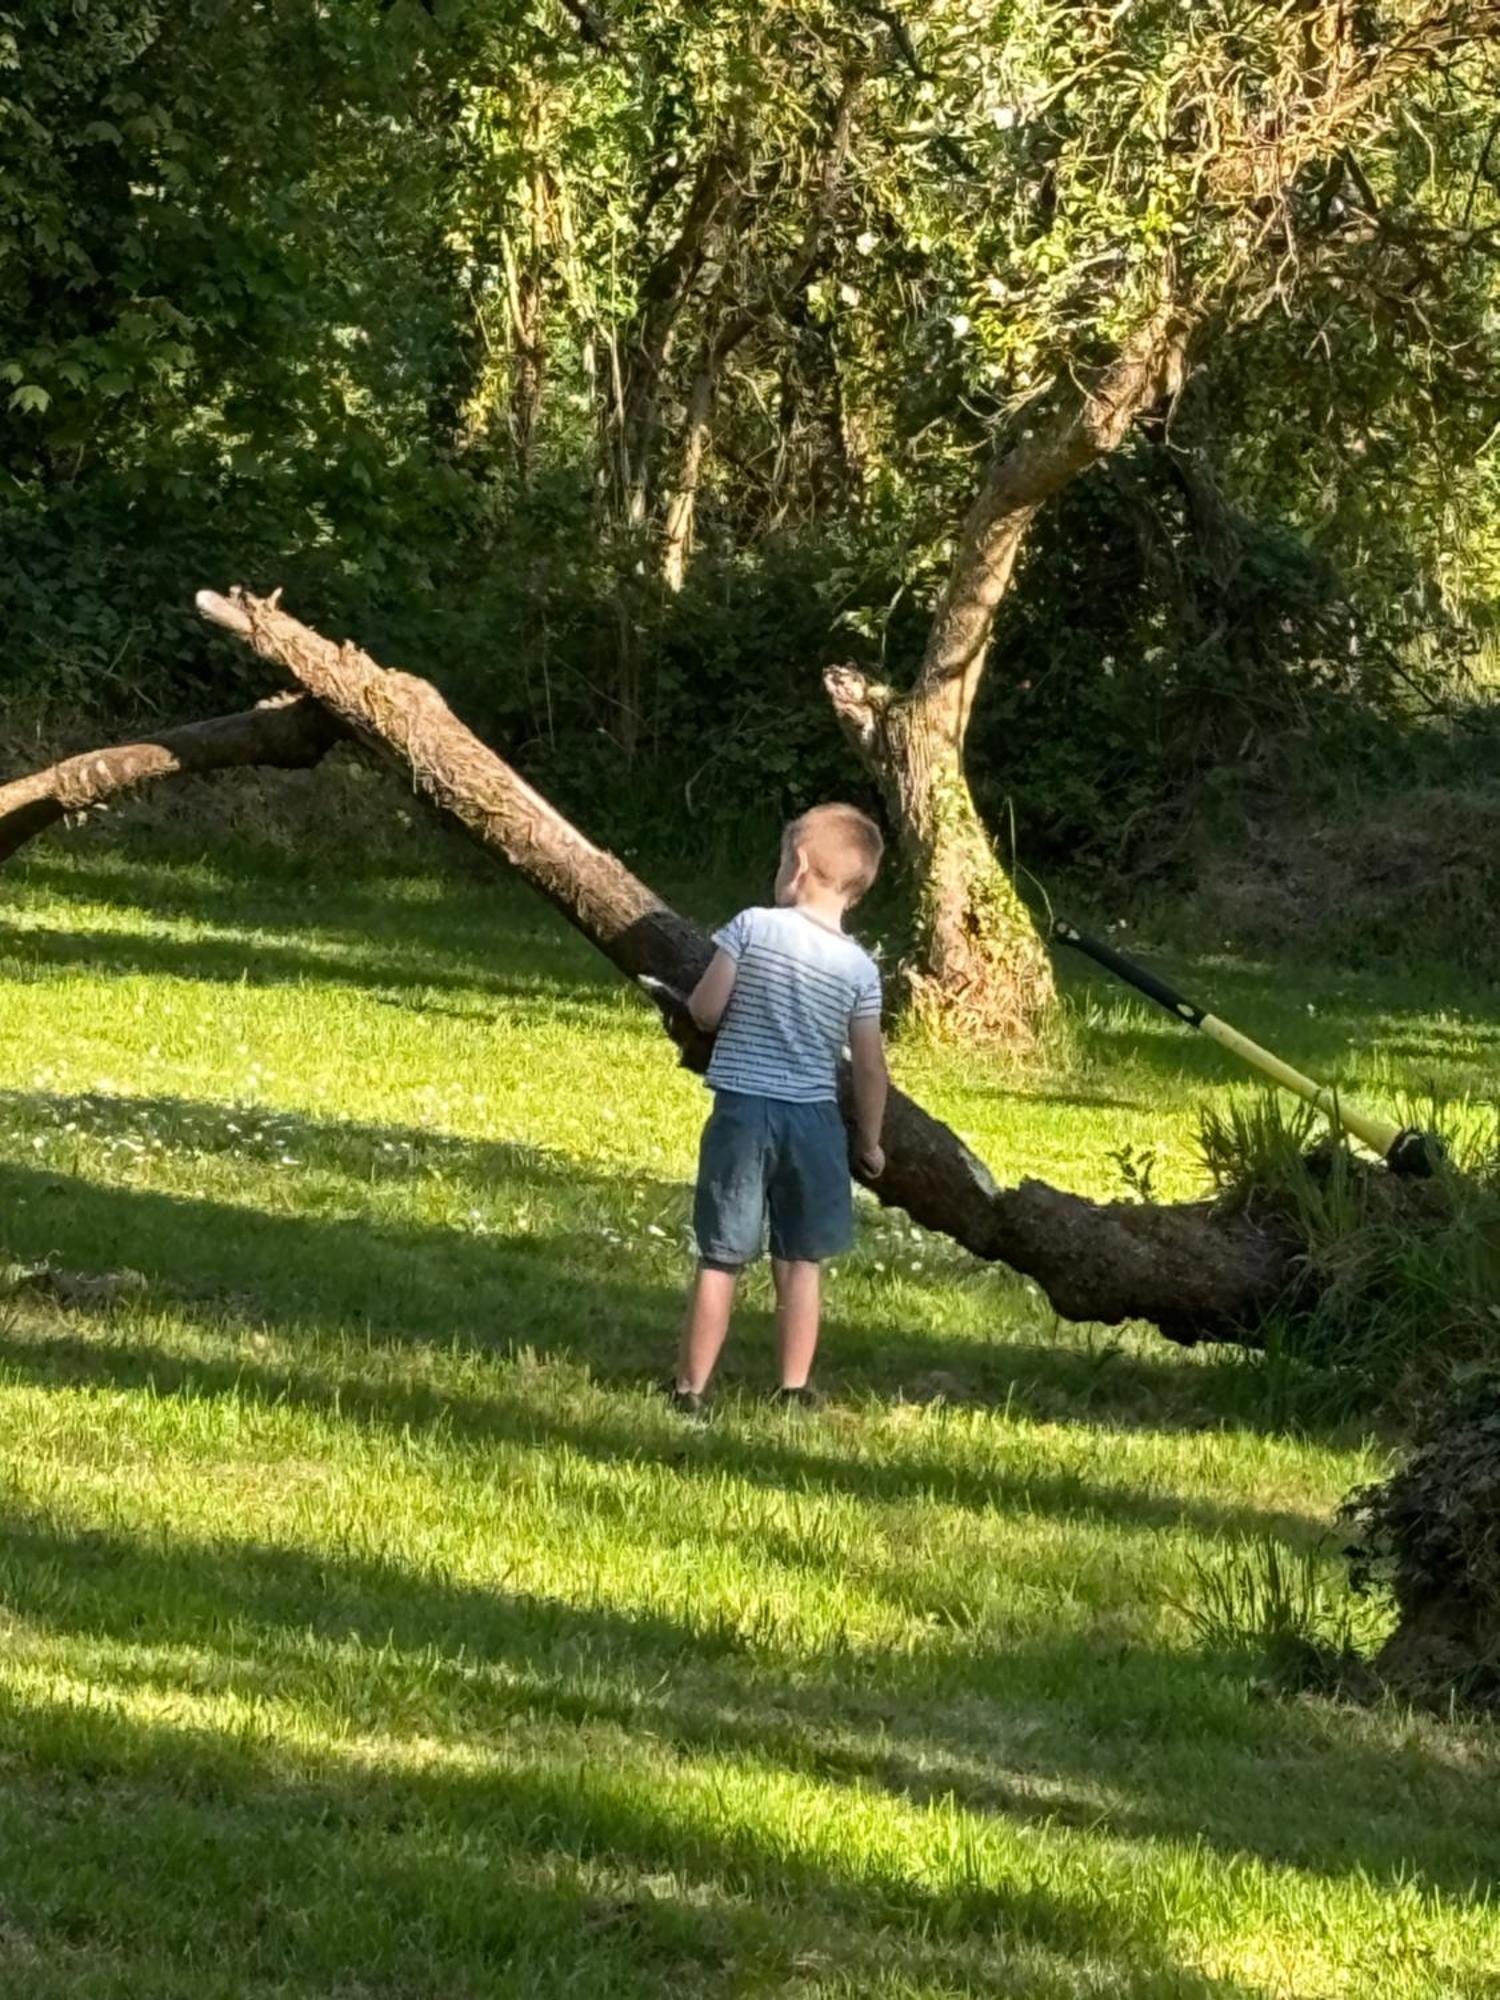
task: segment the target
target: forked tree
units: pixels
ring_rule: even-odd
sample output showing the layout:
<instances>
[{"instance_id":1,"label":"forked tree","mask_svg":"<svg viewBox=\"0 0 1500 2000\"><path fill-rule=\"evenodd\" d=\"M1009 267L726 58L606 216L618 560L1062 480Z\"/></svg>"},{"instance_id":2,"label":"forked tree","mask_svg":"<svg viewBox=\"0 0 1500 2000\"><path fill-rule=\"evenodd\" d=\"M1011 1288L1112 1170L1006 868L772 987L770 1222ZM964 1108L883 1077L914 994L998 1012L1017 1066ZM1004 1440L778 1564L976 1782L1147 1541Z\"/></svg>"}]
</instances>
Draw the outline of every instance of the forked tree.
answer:
<instances>
[{"instance_id":1,"label":"forked tree","mask_svg":"<svg viewBox=\"0 0 1500 2000\"><path fill-rule=\"evenodd\" d=\"M892 510L906 522L913 592L933 599L921 662L904 681L841 665L825 676L835 711L884 797L916 892L912 994L929 1013L1024 1041L1053 993L1049 957L973 803L965 746L1002 608L1036 517L1064 487L1121 447L1145 413L1169 414L1183 377L1248 319L1292 304L1308 271L1384 288L1401 339L1420 331L1445 258L1488 249L1496 194L1485 163L1500 8L1483 0L1166 0L1080 5L1073 0L931 0L919 10L881 4L702 9L660 0L637 10L559 10L578 60L549 83L543 145L562 210L553 340L580 339L599 414L600 488L639 565L679 586L706 513L733 544L822 510Z\"/></svg>"},{"instance_id":2,"label":"forked tree","mask_svg":"<svg viewBox=\"0 0 1500 2000\"><path fill-rule=\"evenodd\" d=\"M1401 181L1399 154L1410 99L1444 95L1456 69L1473 88L1493 64L1500 9L1460 4L1250 6L1238 0L1193 5L1013 7L976 35L972 9L955 9L940 26L924 15L924 40L947 34L935 63L947 131L959 131L978 184L962 210L982 296L994 298L996 346L1025 354L1012 377L1025 400L997 419L912 682L897 690L853 668L832 668L825 683L840 719L881 788L919 893L915 995L931 1013L960 1016L967 1028L1024 1039L1052 995L1050 963L974 804L965 772L965 744L1000 611L1036 516L1064 487L1121 446L1139 417L1169 409L1190 367L1245 318L1288 303L1310 263L1365 256L1369 235L1382 224L1378 188ZM1477 97L1461 96L1460 120L1478 137Z\"/></svg>"}]
</instances>

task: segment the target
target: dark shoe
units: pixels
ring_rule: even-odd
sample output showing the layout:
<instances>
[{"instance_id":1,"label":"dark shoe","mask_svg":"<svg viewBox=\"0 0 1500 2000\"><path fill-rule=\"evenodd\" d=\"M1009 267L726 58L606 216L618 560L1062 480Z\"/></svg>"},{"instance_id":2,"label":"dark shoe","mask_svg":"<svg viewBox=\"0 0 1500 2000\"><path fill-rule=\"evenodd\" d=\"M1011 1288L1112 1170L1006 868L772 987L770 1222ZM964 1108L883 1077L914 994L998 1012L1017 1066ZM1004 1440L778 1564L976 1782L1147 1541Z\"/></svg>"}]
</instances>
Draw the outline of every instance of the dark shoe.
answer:
<instances>
[{"instance_id":1,"label":"dark shoe","mask_svg":"<svg viewBox=\"0 0 1500 2000\"><path fill-rule=\"evenodd\" d=\"M774 1406L784 1409L819 1410L824 1406L824 1397L811 1386L804 1385L796 1387L784 1386L775 1391L771 1399Z\"/></svg>"},{"instance_id":2,"label":"dark shoe","mask_svg":"<svg viewBox=\"0 0 1500 2000\"><path fill-rule=\"evenodd\" d=\"M676 1413L695 1421L705 1421L709 1412L705 1397L699 1393L681 1389L674 1379L670 1378L658 1385L661 1393L665 1396L670 1406Z\"/></svg>"}]
</instances>

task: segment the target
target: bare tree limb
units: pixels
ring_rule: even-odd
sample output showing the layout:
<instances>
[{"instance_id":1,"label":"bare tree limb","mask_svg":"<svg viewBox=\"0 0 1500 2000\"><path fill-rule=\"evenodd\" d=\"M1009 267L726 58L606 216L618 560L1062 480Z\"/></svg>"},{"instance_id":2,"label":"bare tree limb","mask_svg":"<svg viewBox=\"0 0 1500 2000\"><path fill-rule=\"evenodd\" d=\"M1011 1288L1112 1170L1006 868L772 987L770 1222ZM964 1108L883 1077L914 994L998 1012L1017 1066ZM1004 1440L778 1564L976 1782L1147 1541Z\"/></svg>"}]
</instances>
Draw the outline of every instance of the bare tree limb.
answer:
<instances>
[{"instance_id":1,"label":"bare tree limb","mask_svg":"<svg viewBox=\"0 0 1500 2000\"><path fill-rule=\"evenodd\" d=\"M1242 1215L1208 1205L1097 1204L1030 1180L1013 1189L998 1188L983 1164L951 1130L901 1093L892 1093L885 1132L887 1169L871 1191L925 1226L945 1233L982 1258L1005 1263L1035 1279L1060 1313L1078 1320L1147 1319L1176 1341L1223 1340L1255 1343L1259 1324L1292 1276L1296 1246ZM669 907L615 857L598 848L456 718L431 683L382 668L352 644L337 646L270 604L238 592L227 598L203 591L197 601L203 616L237 634L323 704L349 732L395 761L423 796L553 903L624 975L647 984L692 1067L702 1067L707 1045L685 1027L677 999L693 985L712 956L710 939Z\"/></svg>"},{"instance_id":2,"label":"bare tree limb","mask_svg":"<svg viewBox=\"0 0 1500 2000\"><path fill-rule=\"evenodd\" d=\"M319 703L304 695L277 697L250 710L167 730L133 742L76 756L0 787L0 863L10 858L31 839L68 815L88 812L157 779L259 765L293 768L315 765L345 731Z\"/></svg>"}]
</instances>

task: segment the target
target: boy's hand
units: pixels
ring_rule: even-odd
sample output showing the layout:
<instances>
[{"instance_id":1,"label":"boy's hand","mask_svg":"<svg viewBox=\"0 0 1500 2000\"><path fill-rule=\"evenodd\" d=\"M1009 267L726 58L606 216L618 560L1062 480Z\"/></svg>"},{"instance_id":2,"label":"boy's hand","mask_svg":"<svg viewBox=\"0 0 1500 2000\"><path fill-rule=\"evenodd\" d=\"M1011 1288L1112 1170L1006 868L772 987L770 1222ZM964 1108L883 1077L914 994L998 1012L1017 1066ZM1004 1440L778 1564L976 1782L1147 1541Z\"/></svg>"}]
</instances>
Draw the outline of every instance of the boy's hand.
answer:
<instances>
[{"instance_id":1,"label":"boy's hand","mask_svg":"<svg viewBox=\"0 0 1500 2000\"><path fill-rule=\"evenodd\" d=\"M861 1173L871 1179L878 1179L884 1173L886 1161L884 1150L878 1142L860 1140L856 1145L856 1164Z\"/></svg>"}]
</instances>

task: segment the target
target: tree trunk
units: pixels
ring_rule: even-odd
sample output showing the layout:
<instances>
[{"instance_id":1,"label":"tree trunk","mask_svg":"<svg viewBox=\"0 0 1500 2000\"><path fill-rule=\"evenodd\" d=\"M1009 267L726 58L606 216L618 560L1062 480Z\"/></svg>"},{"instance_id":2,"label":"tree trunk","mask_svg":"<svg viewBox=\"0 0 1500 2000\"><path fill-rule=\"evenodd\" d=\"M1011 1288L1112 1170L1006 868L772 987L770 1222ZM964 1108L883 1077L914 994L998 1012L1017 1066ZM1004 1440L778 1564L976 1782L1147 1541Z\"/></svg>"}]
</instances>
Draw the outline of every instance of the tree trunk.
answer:
<instances>
[{"instance_id":1,"label":"tree trunk","mask_svg":"<svg viewBox=\"0 0 1500 2000\"><path fill-rule=\"evenodd\" d=\"M716 235L741 197L736 178L744 170L744 133L736 133L728 143L712 149L701 161L680 230L651 267L642 286L639 309L621 344L618 377L612 385L614 458L612 492L615 517L633 530L644 525L650 514L655 483L663 381L679 319Z\"/></svg>"},{"instance_id":2,"label":"tree trunk","mask_svg":"<svg viewBox=\"0 0 1500 2000\"><path fill-rule=\"evenodd\" d=\"M25 843L66 816L98 808L154 779L260 765L294 768L315 765L345 732L324 707L305 695L276 697L249 711L186 725L130 743L65 759L39 772L0 786L0 863L10 858Z\"/></svg>"},{"instance_id":3,"label":"tree trunk","mask_svg":"<svg viewBox=\"0 0 1500 2000\"><path fill-rule=\"evenodd\" d=\"M531 484L534 452L542 415L547 369L546 330L545 326L547 253L552 232L550 190L546 174L534 167L528 186L528 220L525 264L520 269L508 245L505 251L505 274L512 329L512 360L510 396L510 429L521 485ZM533 105L529 138L534 149L540 142L538 112Z\"/></svg>"},{"instance_id":4,"label":"tree trunk","mask_svg":"<svg viewBox=\"0 0 1500 2000\"><path fill-rule=\"evenodd\" d=\"M1212 1204L1097 1204L1032 1181L1004 1190L953 1132L899 1092L892 1092L884 1134L888 1167L871 1191L927 1227L942 1231L982 1258L1005 1263L1035 1279L1062 1315L1084 1321L1150 1320L1175 1341L1227 1340L1257 1345L1259 1327L1296 1272L1296 1243ZM230 600L205 591L199 609L287 671L353 734L393 759L420 793L552 902L623 974L646 983L690 1066L702 1069L710 1044L686 1022L681 1000L712 957L710 939L667 906L615 857L598 849L454 716L434 687L415 677L383 670L352 645L336 646L269 604L238 593Z\"/></svg>"},{"instance_id":5,"label":"tree trunk","mask_svg":"<svg viewBox=\"0 0 1500 2000\"><path fill-rule=\"evenodd\" d=\"M879 780L915 897L913 954L902 969L907 1002L918 1021L936 1033L960 1031L964 1039L1028 1047L1054 993L1050 961L1020 895L994 853L969 789L962 758L966 719L955 715L956 682L918 687L902 698L848 668L832 670L824 679L837 714Z\"/></svg>"},{"instance_id":6,"label":"tree trunk","mask_svg":"<svg viewBox=\"0 0 1500 2000\"><path fill-rule=\"evenodd\" d=\"M714 395L714 356L710 348L695 373L689 395L682 450L674 489L668 497L663 526L662 578L665 588L675 594L682 589L695 532L697 495L708 442Z\"/></svg>"},{"instance_id":7,"label":"tree trunk","mask_svg":"<svg viewBox=\"0 0 1500 2000\"><path fill-rule=\"evenodd\" d=\"M900 696L849 668L831 669L824 682L839 719L882 789L917 898L915 952L906 973L918 1014L930 1024L1025 1047L1054 996L1052 973L1044 947L978 816L965 774L966 738L996 619L1030 525L1047 500L1122 441L1135 417L1180 384L1187 329L1182 317L1164 306L1093 383L1025 419L1018 441L996 454L967 516L948 580L937 604L916 685Z\"/></svg>"},{"instance_id":8,"label":"tree trunk","mask_svg":"<svg viewBox=\"0 0 1500 2000\"><path fill-rule=\"evenodd\" d=\"M723 368L738 346L761 324L786 312L805 292L821 263L852 135L855 108L865 82L864 70L855 68L846 75L834 105L827 150L819 179L818 195L807 220L798 254L787 271L768 284L759 299L734 309L705 341L689 390L678 469L664 506L661 571L664 587L674 595L682 589L694 536L698 490L707 449L717 384Z\"/></svg>"}]
</instances>

